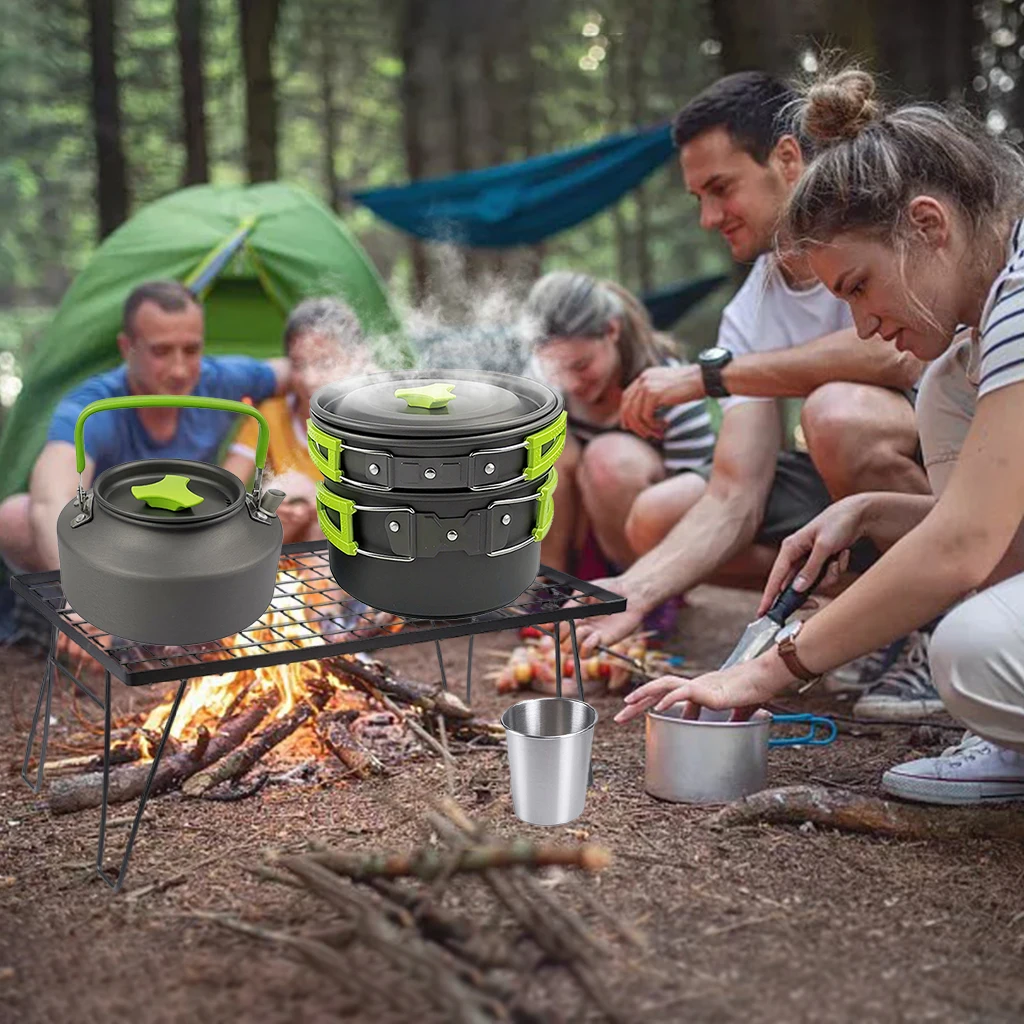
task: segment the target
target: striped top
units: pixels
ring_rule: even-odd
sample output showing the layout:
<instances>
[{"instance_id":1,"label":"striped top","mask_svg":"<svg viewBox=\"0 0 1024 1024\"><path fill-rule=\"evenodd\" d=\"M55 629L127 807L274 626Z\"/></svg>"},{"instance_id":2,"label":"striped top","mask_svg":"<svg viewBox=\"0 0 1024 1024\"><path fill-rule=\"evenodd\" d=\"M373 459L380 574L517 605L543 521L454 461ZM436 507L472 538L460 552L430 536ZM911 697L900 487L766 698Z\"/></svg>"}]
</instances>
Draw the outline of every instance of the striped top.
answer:
<instances>
[{"instance_id":1,"label":"striped top","mask_svg":"<svg viewBox=\"0 0 1024 1024\"><path fill-rule=\"evenodd\" d=\"M1008 245L1007 262L990 289L982 314L979 330L973 334L971 358L968 369L968 378L978 389L978 399L999 388L1024 381L1024 220L1018 220L1014 225Z\"/></svg>"},{"instance_id":2,"label":"striped top","mask_svg":"<svg viewBox=\"0 0 1024 1024\"><path fill-rule=\"evenodd\" d=\"M716 440L706 400L702 399L670 407L660 415L666 427L663 438L650 440L661 454L666 473L670 475L707 466L712 460ZM581 421L570 412L568 418L568 428L582 445L600 435L620 430L617 425L603 426ZM681 366L680 361L671 357L664 357L661 366ZM532 359L530 370L539 371L537 361Z\"/></svg>"}]
</instances>

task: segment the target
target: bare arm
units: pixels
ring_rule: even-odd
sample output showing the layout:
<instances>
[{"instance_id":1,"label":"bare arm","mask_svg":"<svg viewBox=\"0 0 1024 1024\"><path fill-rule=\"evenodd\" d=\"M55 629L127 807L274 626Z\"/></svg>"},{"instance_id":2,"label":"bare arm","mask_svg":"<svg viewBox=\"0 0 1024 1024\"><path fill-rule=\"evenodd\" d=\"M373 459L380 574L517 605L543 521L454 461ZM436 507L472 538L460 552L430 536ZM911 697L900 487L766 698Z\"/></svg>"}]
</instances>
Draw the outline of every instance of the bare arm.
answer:
<instances>
[{"instance_id":1,"label":"bare arm","mask_svg":"<svg viewBox=\"0 0 1024 1024\"><path fill-rule=\"evenodd\" d=\"M793 347L763 352L738 354L722 371L722 380L730 394L753 397L806 397L823 384L839 381L905 389L916 384L923 370L922 364L910 354L898 352L895 347L876 336L862 341L851 327ZM687 365L679 367L652 367L642 372L625 390L620 417L625 428L644 437L660 436L665 425L657 416L660 408L700 399L706 395L699 365Z\"/></svg>"},{"instance_id":2,"label":"bare arm","mask_svg":"<svg viewBox=\"0 0 1024 1024\"><path fill-rule=\"evenodd\" d=\"M774 475L782 431L775 402L757 402L739 405L726 412L716 446L712 474L705 493L656 548L644 555L620 577L600 581L611 591L627 597L627 611L612 616L583 620L578 631L583 653L589 653L596 644L613 644L638 628L643 615L673 595L682 593L707 577L738 552L751 544L758 530Z\"/></svg>"},{"instance_id":3,"label":"bare arm","mask_svg":"<svg viewBox=\"0 0 1024 1024\"><path fill-rule=\"evenodd\" d=\"M905 536L866 574L808 624L802 647L811 666L831 667L892 640L939 615L972 590L984 584L1000 562L1019 527L1024 506L1024 450L1019 441L1024 432L1024 383L1002 388L981 399L959 459L944 493L918 527Z\"/></svg>"},{"instance_id":4,"label":"bare arm","mask_svg":"<svg viewBox=\"0 0 1024 1024\"><path fill-rule=\"evenodd\" d=\"M824 567L828 558L849 551L858 540L866 536L881 550L887 550L921 523L934 507L936 499L931 495L913 495L888 492L869 492L849 496L831 505L810 522L784 540L772 569L759 606L759 614L764 614L790 580L798 591L805 589Z\"/></svg>"},{"instance_id":5,"label":"bare arm","mask_svg":"<svg viewBox=\"0 0 1024 1024\"><path fill-rule=\"evenodd\" d=\"M852 496L852 500L863 499L863 509L862 513L863 533L882 551L887 550L922 522L935 506L936 498L932 495L901 494L894 492L870 492L863 495Z\"/></svg>"},{"instance_id":6,"label":"bare arm","mask_svg":"<svg viewBox=\"0 0 1024 1024\"><path fill-rule=\"evenodd\" d=\"M734 555L751 544L759 527L774 475L782 428L775 403L757 402L738 406L726 412L716 445L713 468L706 493L655 549L637 561L621 578L645 613L671 596L686 591L711 574Z\"/></svg>"},{"instance_id":7,"label":"bare arm","mask_svg":"<svg viewBox=\"0 0 1024 1024\"><path fill-rule=\"evenodd\" d=\"M56 523L62 509L75 495L78 483L75 446L65 441L52 441L47 443L36 462L30 478L31 518L34 539L41 562L48 570L59 569ZM84 486L88 489L93 479L95 464L87 454L83 480Z\"/></svg>"},{"instance_id":8,"label":"bare arm","mask_svg":"<svg viewBox=\"0 0 1024 1024\"><path fill-rule=\"evenodd\" d=\"M909 353L901 353L891 344L876 336L862 341L852 327L816 339L801 345L779 350L738 355L724 370L722 376L725 386L732 394L771 397L805 397L825 383L841 381L893 388L909 388L916 384L924 366Z\"/></svg>"}]
</instances>

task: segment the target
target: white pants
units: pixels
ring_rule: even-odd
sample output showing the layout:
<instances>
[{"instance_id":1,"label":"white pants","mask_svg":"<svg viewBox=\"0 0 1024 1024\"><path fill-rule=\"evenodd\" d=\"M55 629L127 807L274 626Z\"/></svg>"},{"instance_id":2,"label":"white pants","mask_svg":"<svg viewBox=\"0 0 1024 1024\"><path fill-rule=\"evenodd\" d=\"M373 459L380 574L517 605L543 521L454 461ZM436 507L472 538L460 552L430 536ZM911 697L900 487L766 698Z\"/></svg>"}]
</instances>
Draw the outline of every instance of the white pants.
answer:
<instances>
[{"instance_id":1,"label":"white pants","mask_svg":"<svg viewBox=\"0 0 1024 1024\"><path fill-rule=\"evenodd\" d=\"M1015 573L963 601L942 619L930 643L931 678L948 710L974 732L1000 745L1024 752L1024 530L1019 530L1005 559ZM966 376L970 341L956 343L926 370L917 402L917 420L926 471L934 494L940 497L949 480L974 415L978 395Z\"/></svg>"}]
</instances>

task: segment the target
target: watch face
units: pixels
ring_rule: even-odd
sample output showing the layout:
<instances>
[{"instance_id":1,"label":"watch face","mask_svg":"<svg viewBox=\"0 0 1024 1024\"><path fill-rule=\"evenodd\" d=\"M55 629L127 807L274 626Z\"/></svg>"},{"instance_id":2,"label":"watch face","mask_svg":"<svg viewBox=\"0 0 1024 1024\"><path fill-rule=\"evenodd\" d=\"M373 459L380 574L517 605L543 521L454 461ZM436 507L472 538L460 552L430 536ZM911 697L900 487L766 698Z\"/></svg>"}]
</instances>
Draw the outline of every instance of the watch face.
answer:
<instances>
[{"instance_id":1,"label":"watch face","mask_svg":"<svg viewBox=\"0 0 1024 1024\"><path fill-rule=\"evenodd\" d=\"M729 354L725 348L714 346L703 351L700 354L701 359L708 362L714 362L726 358Z\"/></svg>"}]
</instances>

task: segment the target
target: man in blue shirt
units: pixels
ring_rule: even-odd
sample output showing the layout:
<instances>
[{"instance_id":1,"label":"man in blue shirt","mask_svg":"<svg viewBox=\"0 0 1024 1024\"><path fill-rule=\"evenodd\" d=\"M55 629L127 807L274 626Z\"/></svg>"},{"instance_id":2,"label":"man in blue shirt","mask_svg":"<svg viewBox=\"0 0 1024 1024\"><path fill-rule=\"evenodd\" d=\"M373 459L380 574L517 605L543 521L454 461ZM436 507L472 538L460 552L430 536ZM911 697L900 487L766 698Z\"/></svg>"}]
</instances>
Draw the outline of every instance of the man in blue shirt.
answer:
<instances>
[{"instance_id":1,"label":"man in blue shirt","mask_svg":"<svg viewBox=\"0 0 1024 1024\"><path fill-rule=\"evenodd\" d=\"M45 445L32 470L29 492L11 496L0 505L0 552L15 574L59 569L56 522L61 509L74 497L78 482L74 441L75 424L82 409L95 400L132 394L197 395L237 400L249 398L254 405L286 391L289 373L286 358L263 361L243 356L204 357L204 311L186 287L174 281L155 281L140 285L129 295L124 308L123 329L116 340L125 363L116 369L87 379L62 399L53 414ZM86 463L83 479L86 488L104 469L129 461L159 457L215 462L220 446L235 423L233 414L203 409L147 408L112 410L95 414L86 421L84 436Z\"/></svg>"}]
</instances>

